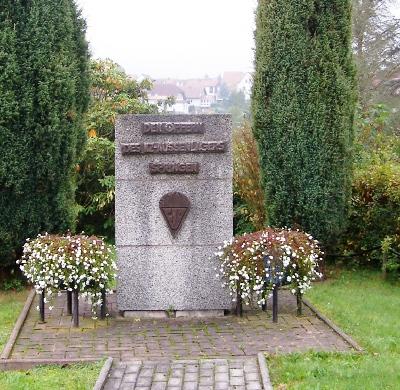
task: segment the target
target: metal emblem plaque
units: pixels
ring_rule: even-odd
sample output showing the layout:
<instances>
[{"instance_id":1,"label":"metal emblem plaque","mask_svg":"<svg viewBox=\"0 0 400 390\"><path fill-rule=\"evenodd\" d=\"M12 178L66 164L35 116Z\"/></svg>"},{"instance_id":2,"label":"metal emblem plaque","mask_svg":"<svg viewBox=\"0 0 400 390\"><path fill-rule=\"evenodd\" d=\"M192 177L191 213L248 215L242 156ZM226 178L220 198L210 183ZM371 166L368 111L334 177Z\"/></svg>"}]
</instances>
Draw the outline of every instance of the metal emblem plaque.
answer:
<instances>
[{"instance_id":1,"label":"metal emblem plaque","mask_svg":"<svg viewBox=\"0 0 400 390\"><path fill-rule=\"evenodd\" d=\"M168 193L162 197L159 203L160 209L166 222L173 237L176 238L187 216L190 209L190 202L188 198L184 195L178 192L172 192Z\"/></svg>"}]
</instances>

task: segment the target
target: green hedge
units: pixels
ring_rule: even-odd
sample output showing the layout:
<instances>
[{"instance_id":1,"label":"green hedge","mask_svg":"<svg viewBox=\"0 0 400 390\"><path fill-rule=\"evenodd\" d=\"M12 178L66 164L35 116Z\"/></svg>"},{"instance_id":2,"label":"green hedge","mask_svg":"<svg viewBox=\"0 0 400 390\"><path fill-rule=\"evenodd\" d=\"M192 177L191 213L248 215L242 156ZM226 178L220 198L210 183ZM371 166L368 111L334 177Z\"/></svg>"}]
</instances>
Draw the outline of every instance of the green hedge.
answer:
<instances>
[{"instance_id":1,"label":"green hedge","mask_svg":"<svg viewBox=\"0 0 400 390\"><path fill-rule=\"evenodd\" d=\"M12 263L19 255L19 251L25 238L44 231L55 232L72 228L76 217L76 209L74 199L74 185L72 177L78 155L84 144L86 136L82 129L82 115L87 108L89 97L88 50L85 38L85 23L78 13L74 0L51 1L47 0L28 1L16 0L4 0L0 7L0 194L0 267Z\"/></svg>"},{"instance_id":2,"label":"green hedge","mask_svg":"<svg viewBox=\"0 0 400 390\"><path fill-rule=\"evenodd\" d=\"M355 102L355 75L351 50L351 0L260 0L257 13L256 48L256 69L252 105L255 135L259 144L268 219L271 226L297 226L310 233L327 245L336 241L346 224L351 188L351 150L353 139L353 121Z\"/></svg>"},{"instance_id":3,"label":"green hedge","mask_svg":"<svg viewBox=\"0 0 400 390\"><path fill-rule=\"evenodd\" d=\"M400 166L399 161L381 161L377 160L357 169L353 183L352 207L350 217L350 222L347 232L344 236L344 251L353 257L349 259L363 265L368 264L379 267L383 267L387 272L398 272L400 268L400 257L394 253L400 251Z\"/></svg>"}]
</instances>

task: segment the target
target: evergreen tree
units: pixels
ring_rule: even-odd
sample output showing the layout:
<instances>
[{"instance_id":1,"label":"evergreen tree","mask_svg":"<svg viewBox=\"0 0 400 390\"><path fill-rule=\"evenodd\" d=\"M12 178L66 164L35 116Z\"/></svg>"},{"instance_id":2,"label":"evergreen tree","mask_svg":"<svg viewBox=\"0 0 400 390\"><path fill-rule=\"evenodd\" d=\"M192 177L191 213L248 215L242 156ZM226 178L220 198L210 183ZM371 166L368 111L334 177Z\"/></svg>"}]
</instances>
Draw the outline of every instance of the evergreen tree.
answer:
<instances>
[{"instance_id":1,"label":"evergreen tree","mask_svg":"<svg viewBox=\"0 0 400 390\"><path fill-rule=\"evenodd\" d=\"M12 0L0 6L1 40L0 63L0 113L6 112L0 118L0 210L0 262L4 265L15 260L23 242L26 238L45 231L51 232L64 231L73 227L76 215L73 175L76 162L86 137L82 124L82 117L89 101L88 51L85 39L85 24L78 12L74 0L34 0L30 1Z\"/></svg>"},{"instance_id":2,"label":"evergreen tree","mask_svg":"<svg viewBox=\"0 0 400 390\"><path fill-rule=\"evenodd\" d=\"M264 188L265 188L267 216L269 223L274 226L300 227L312 234L326 245L331 245L343 229L347 218L351 173L351 151L353 136L353 121L355 101L355 79L351 48L351 0L259 0L257 15L256 46L256 70L252 105L255 135L259 144Z\"/></svg>"}]
</instances>

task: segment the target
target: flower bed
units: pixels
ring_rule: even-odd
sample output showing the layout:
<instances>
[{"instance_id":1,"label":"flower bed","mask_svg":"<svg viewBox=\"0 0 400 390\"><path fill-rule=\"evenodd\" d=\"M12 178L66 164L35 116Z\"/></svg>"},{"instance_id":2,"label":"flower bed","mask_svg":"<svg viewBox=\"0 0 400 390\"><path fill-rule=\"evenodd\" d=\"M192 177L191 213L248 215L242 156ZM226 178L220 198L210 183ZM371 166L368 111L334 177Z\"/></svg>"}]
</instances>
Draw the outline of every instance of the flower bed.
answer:
<instances>
[{"instance_id":1,"label":"flower bed","mask_svg":"<svg viewBox=\"0 0 400 390\"><path fill-rule=\"evenodd\" d=\"M267 298L271 295L274 288L284 284L290 286L291 292L300 298L311 286L311 282L321 276L317 269L322 253L316 240L309 234L297 230L268 228L262 231L233 238L230 242L225 243L216 254L221 263L218 277L222 278L224 287L228 286L234 302L239 297L243 303L248 304L256 303L260 306L264 305Z\"/></svg>"},{"instance_id":2,"label":"flower bed","mask_svg":"<svg viewBox=\"0 0 400 390\"><path fill-rule=\"evenodd\" d=\"M93 313L102 302L102 291L113 292L108 288L115 277L116 265L114 259L112 247L104 243L102 239L80 235L73 236L68 234L63 236L44 234L32 240L28 239L23 248L23 256L17 262L26 277L34 286L37 292L41 294L45 291L46 297L45 302L61 290L75 291L91 299Z\"/></svg>"}]
</instances>

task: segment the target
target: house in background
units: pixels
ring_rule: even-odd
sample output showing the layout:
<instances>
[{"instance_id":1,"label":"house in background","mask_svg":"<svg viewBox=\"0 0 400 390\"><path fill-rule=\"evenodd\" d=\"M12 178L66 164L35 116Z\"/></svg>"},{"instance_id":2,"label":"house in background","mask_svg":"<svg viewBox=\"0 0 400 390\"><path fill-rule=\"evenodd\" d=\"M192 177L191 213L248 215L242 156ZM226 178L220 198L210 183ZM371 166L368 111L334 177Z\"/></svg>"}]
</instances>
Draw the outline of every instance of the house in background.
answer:
<instances>
[{"instance_id":1,"label":"house in background","mask_svg":"<svg viewBox=\"0 0 400 390\"><path fill-rule=\"evenodd\" d=\"M213 104L215 104L217 101L219 93L219 80L215 78L205 78L203 79L195 79L181 80L182 88L188 100L189 107L190 112L203 113L207 113Z\"/></svg>"},{"instance_id":2,"label":"house in background","mask_svg":"<svg viewBox=\"0 0 400 390\"><path fill-rule=\"evenodd\" d=\"M251 93L252 77L250 73L238 72L225 72L222 77L214 78L207 77L196 79L163 79L153 80L153 88L148 94L148 99L149 103L158 105L161 111L189 114L206 113L210 113L214 112L213 106L222 100L221 92L224 86L230 92L237 92L242 91L247 99L250 99ZM170 105L167 104L172 96L174 99L174 104Z\"/></svg>"},{"instance_id":3,"label":"house in background","mask_svg":"<svg viewBox=\"0 0 400 390\"><path fill-rule=\"evenodd\" d=\"M253 83L253 77L251 73L247 72L239 72L232 71L228 72L223 73L221 82L225 85L230 92L243 92L246 100L250 100L251 96L251 92Z\"/></svg>"},{"instance_id":4,"label":"house in background","mask_svg":"<svg viewBox=\"0 0 400 390\"><path fill-rule=\"evenodd\" d=\"M186 98L183 90L174 84L170 83L166 84L162 83L154 83L153 87L148 93L148 103L160 106L159 107L159 111L164 111L172 113L188 113L188 108ZM174 98L174 102L171 106L167 103L172 96Z\"/></svg>"}]
</instances>

